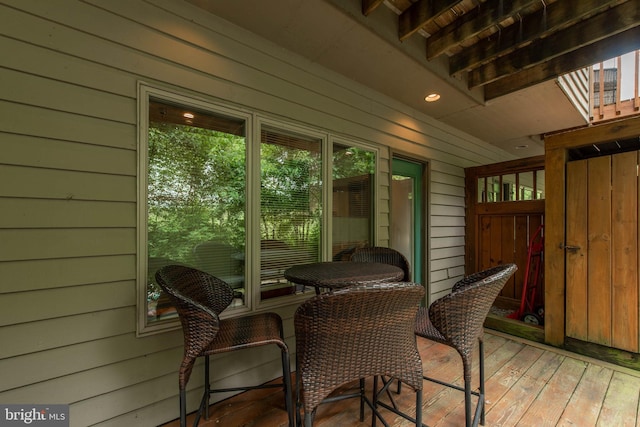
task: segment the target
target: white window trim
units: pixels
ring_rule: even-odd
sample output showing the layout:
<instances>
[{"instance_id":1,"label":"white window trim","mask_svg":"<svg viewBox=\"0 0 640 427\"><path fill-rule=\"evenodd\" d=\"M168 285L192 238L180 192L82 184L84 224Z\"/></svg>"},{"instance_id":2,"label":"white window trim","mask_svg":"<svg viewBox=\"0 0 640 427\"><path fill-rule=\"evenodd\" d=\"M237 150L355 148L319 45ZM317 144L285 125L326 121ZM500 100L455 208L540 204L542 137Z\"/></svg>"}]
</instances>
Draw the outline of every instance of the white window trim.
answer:
<instances>
[{"instance_id":1,"label":"white window trim","mask_svg":"<svg viewBox=\"0 0 640 427\"><path fill-rule=\"evenodd\" d=\"M252 126L254 115L248 112L213 103L203 99L192 96L186 96L150 85L143 82L138 82L138 142L137 151L138 155L137 174L137 254L136 266L137 274L136 280L137 302L136 310L137 324L136 333L138 337L174 330L180 328L180 323L177 316L171 319L149 322L147 316L147 291L146 287L148 270L148 253L147 190L148 154L149 102L150 98L166 101L244 119L247 127L246 132L246 143L248 148L251 144ZM248 299L243 306L230 308L222 317L229 317L252 311L252 302ZM250 172L249 167L250 161L246 160L247 176ZM244 200L247 207L249 200ZM244 228L248 230L247 223ZM248 195L244 197L248 199Z\"/></svg>"}]
</instances>

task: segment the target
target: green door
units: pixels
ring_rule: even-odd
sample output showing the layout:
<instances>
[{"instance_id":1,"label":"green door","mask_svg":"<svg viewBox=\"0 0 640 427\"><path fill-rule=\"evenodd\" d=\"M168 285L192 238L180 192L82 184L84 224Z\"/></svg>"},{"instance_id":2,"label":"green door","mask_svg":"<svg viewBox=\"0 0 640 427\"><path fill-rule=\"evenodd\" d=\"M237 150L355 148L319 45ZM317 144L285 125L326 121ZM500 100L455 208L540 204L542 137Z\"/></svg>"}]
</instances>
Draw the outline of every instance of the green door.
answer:
<instances>
[{"instance_id":1,"label":"green door","mask_svg":"<svg viewBox=\"0 0 640 427\"><path fill-rule=\"evenodd\" d=\"M425 284L423 258L423 235L424 225L423 180L425 169L425 164L394 158L392 162L391 207L391 227L390 246L405 255L411 264L412 274L412 281Z\"/></svg>"}]
</instances>

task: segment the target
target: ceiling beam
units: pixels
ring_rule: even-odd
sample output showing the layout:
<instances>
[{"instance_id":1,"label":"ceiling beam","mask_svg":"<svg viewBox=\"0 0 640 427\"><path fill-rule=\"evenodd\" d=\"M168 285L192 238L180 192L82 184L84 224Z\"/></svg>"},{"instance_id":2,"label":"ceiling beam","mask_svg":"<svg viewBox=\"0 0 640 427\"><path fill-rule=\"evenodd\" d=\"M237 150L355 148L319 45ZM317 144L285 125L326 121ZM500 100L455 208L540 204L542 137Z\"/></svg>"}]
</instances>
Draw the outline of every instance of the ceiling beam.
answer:
<instances>
[{"instance_id":1,"label":"ceiling beam","mask_svg":"<svg viewBox=\"0 0 640 427\"><path fill-rule=\"evenodd\" d=\"M484 31L496 26L496 24L508 18L517 16L517 14L537 3L541 0L515 0L507 2L503 0L489 0L479 5L471 11L427 38L427 59L431 59L442 54L452 47L462 43L466 40L474 37Z\"/></svg>"},{"instance_id":2,"label":"ceiling beam","mask_svg":"<svg viewBox=\"0 0 640 427\"><path fill-rule=\"evenodd\" d=\"M443 13L447 12L454 6L460 2L460 0L418 0L403 12L399 15L399 38L402 42Z\"/></svg>"},{"instance_id":3,"label":"ceiling beam","mask_svg":"<svg viewBox=\"0 0 640 427\"><path fill-rule=\"evenodd\" d=\"M484 86L485 100L488 101L551 79L566 73L590 66L607 58L612 58L636 50L640 49L640 25L621 33L617 34L550 60L531 68L528 68Z\"/></svg>"},{"instance_id":4,"label":"ceiling beam","mask_svg":"<svg viewBox=\"0 0 640 427\"><path fill-rule=\"evenodd\" d=\"M492 62L470 71L468 77L468 83L470 88L486 84L517 72L523 69L533 67L544 62L572 51L591 44L612 35L640 25L640 7L634 0L622 4L581 22L536 41L507 55L501 57ZM570 68L575 69L580 67Z\"/></svg>"},{"instance_id":5,"label":"ceiling beam","mask_svg":"<svg viewBox=\"0 0 640 427\"><path fill-rule=\"evenodd\" d=\"M566 27L580 20L627 1L627 0L565 0L555 2L508 27L491 37L481 41L457 54L452 56L449 60L449 71L452 76L463 71L469 71L500 56L510 52L522 45L549 34L559 28ZM628 3L634 3L634 0Z\"/></svg>"},{"instance_id":6,"label":"ceiling beam","mask_svg":"<svg viewBox=\"0 0 640 427\"><path fill-rule=\"evenodd\" d=\"M363 15L367 16L379 7L384 1L385 0L362 0L362 11Z\"/></svg>"}]
</instances>

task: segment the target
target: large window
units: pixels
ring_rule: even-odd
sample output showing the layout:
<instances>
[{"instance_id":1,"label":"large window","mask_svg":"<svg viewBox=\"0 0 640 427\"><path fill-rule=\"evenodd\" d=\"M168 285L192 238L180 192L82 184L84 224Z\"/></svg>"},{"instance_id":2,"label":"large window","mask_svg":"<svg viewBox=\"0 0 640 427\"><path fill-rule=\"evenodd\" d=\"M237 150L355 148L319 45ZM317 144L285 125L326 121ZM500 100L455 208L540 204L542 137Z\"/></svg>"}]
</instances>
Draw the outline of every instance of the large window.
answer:
<instances>
[{"instance_id":1,"label":"large window","mask_svg":"<svg viewBox=\"0 0 640 427\"><path fill-rule=\"evenodd\" d=\"M263 303L270 306L290 304L310 291L287 281L283 272L290 266L329 259L343 249L369 245L373 243L375 149L344 143L333 143L329 133L264 118L248 112L192 99L141 85L140 92L138 266L138 333L144 334L176 326L177 315L170 301L155 281L155 272L164 265L177 263L191 266L223 279L234 289L235 297L228 315L255 310ZM334 215L324 212L324 206L331 202ZM327 161L327 153L334 153Z\"/></svg>"},{"instance_id":2,"label":"large window","mask_svg":"<svg viewBox=\"0 0 640 427\"><path fill-rule=\"evenodd\" d=\"M147 323L173 317L175 313L168 299L161 291L154 279L155 271L164 265L175 263L190 265L219 277L231 285L236 294L235 305L242 305L245 292L244 265L246 194L246 126L245 119L158 99L150 98L149 107L146 159L147 175L146 195L147 205L146 225L147 285Z\"/></svg>"},{"instance_id":3,"label":"large window","mask_svg":"<svg viewBox=\"0 0 640 427\"><path fill-rule=\"evenodd\" d=\"M318 261L320 257L322 203L322 186L321 139L263 125L261 132L260 159L261 174L260 179L260 263L261 298L266 299L297 292L295 284L288 283L284 277L284 271L290 266Z\"/></svg>"},{"instance_id":4,"label":"large window","mask_svg":"<svg viewBox=\"0 0 640 427\"><path fill-rule=\"evenodd\" d=\"M333 190L332 207L332 259L337 260L346 260L352 251L357 247L371 246L373 241L373 201L374 175L376 163L376 155L375 151L339 143L333 143L333 152L332 185Z\"/></svg>"}]
</instances>

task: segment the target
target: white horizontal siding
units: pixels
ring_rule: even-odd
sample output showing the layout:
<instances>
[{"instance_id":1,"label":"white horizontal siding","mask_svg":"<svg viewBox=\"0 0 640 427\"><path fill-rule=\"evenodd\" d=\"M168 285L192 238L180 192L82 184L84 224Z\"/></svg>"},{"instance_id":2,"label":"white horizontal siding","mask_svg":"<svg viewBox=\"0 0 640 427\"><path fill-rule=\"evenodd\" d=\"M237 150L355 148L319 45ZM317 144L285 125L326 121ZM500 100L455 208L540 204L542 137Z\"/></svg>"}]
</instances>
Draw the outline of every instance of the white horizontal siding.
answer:
<instances>
[{"instance_id":1,"label":"white horizontal siding","mask_svg":"<svg viewBox=\"0 0 640 427\"><path fill-rule=\"evenodd\" d=\"M429 264L430 274L429 303L447 293L453 284L464 275L465 216L464 168L433 161L432 166L430 189L430 241Z\"/></svg>"},{"instance_id":2,"label":"white horizontal siding","mask_svg":"<svg viewBox=\"0 0 640 427\"><path fill-rule=\"evenodd\" d=\"M11 344L0 348L0 359L38 352L42 352L39 357L46 360L47 350L123 334L135 332L135 306L125 308L105 310L98 312L54 318L36 322L22 323L0 327L0 338Z\"/></svg>"},{"instance_id":3,"label":"white horizontal siding","mask_svg":"<svg viewBox=\"0 0 640 427\"><path fill-rule=\"evenodd\" d=\"M82 116L88 116L100 118L106 118L123 123L136 124L132 119L136 117L136 104L126 97L107 93L103 91L80 86L75 83L68 83L34 75L26 75L18 71L5 69L0 69L0 79L6 83L8 90L3 91L3 99L7 101L13 101L48 109L67 112Z\"/></svg>"},{"instance_id":4,"label":"white horizontal siding","mask_svg":"<svg viewBox=\"0 0 640 427\"><path fill-rule=\"evenodd\" d=\"M137 164L135 151L131 149L117 149L113 146L92 145L93 140L88 143L69 142L50 138L35 137L28 135L1 133L0 138L3 150L2 160L3 164L89 172L131 176L135 176ZM17 132L29 132L26 128L13 128ZM115 139L121 135L111 134Z\"/></svg>"},{"instance_id":5,"label":"white horizontal siding","mask_svg":"<svg viewBox=\"0 0 640 427\"><path fill-rule=\"evenodd\" d=\"M13 293L5 295L3 299L3 308L0 312L0 326L44 320L64 316L95 312L129 306L135 304L135 295L131 290L136 285L130 281L97 284L73 287Z\"/></svg>"},{"instance_id":6,"label":"white horizontal siding","mask_svg":"<svg viewBox=\"0 0 640 427\"><path fill-rule=\"evenodd\" d=\"M0 200L0 212L4 212L0 219L0 228L39 228L62 227L68 228L73 227L107 227L112 228L135 227L136 206L134 202L128 202L116 203L104 201L82 201L71 199L65 200L5 198ZM48 215L42 215L45 211Z\"/></svg>"},{"instance_id":7,"label":"white horizontal siding","mask_svg":"<svg viewBox=\"0 0 640 427\"><path fill-rule=\"evenodd\" d=\"M8 229L0 230L0 240L3 244L0 248L0 261L14 261L19 260L95 256L134 254L136 249L135 242L135 229L112 228L108 229L102 228L98 229L90 228L83 229L73 228L50 228L48 229Z\"/></svg>"},{"instance_id":8,"label":"white horizontal siding","mask_svg":"<svg viewBox=\"0 0 640 427\"><path fill-rule=\"evenodd\" d=\"M48 199L120 201L136 202L136 178L131 176L110 175L84 172L55 170L51 169L24 167L9 165L0 165L0 193L7 197L50 198Z\"/></svg>"},{"instance_id":9,"label":"white horizontal siding","mask_svg":"<svg viewBox=\"0 0 640 427\"><path fill-rule=\"evenodd\" d=\"M177 369L182 352L182 336L178 330L143 338L135 338L137 158L137 82L143 81L213 102L228 103L380 146L377 244L389 244L389 148L430 161L429 205L430 291L432 299L447 291L464 270L464 167L508 159L508 154L327 70L317 67L247 32L179 0L28 1L0 0L0 51L13 53L0 56L0 241L0 303L6 308L0 315L0 403L71 403L71 425L156 425L177 417ZM219 381L230 384L249 379L262 382L279 374L277 351L265 348L257 352L220 356L219 366L225 367ZM200 363L189 386L189 406L194 409L202 383ZM295 349L292 320L294 306L281 308L288 344Z\"/></svg>"},{"instance_id":10,"label":"white horizontal siding","mask_svg":"<svg viewBox=\"0 0 640 427\"><path fill-rule=\"evenodd\" d=\"M3 372L3 391L12 389L12 393L5 393L4 396L10 396L16 402L27 401L30 393L35 396L53 396L60 384L68 381L73 374L83 373L87 374L93 372L97 368L127 361L144 361L138 356L145 353L149 355L169 351L177 352L180 358L182 349L181 343L182 337L178 330L165 334L164 340L145 340L133 339L130 333L68 345L52 349L47 352L48 357L44 359L37 353L32 353L19 358L15 357L5 359L0 362ZM63 400L68 401L76 401L86 397L81 390L86 384L80 383L75 387L71 383L56 391L70 394ZM23 370L24 364L30 364L38 369Z\"/></svg>"},{"instance_id":11,"label":"white horizontal siding","mask_svg":"<svg viewBox=\"0 0 640 427\"><path fill-rule=\"evenodd\" d=\"M0 277L12 278L12 280L5 280L0 282L0 293L5 293L72 286L127 280L134 280L136 276L136 265L135 254L123 255L97 256L85 258L73 258L33 260L27 260L15 262L0 262Z\"/></svg>"},{"instance_id":12,"label":"white horizontal siding","mask_svg":"<svg viewBox=\"0 0 640 427\"><path fill-rule=\"evenodd\" d=\"M25 135L50 139L68 141L130 149L135 151L136 145L136 129L134 125L121 123L59 111L42 109L38 107L7 102L0 100L0 112L3 116L3 132Z\"/></svg>"}]
</instances>

